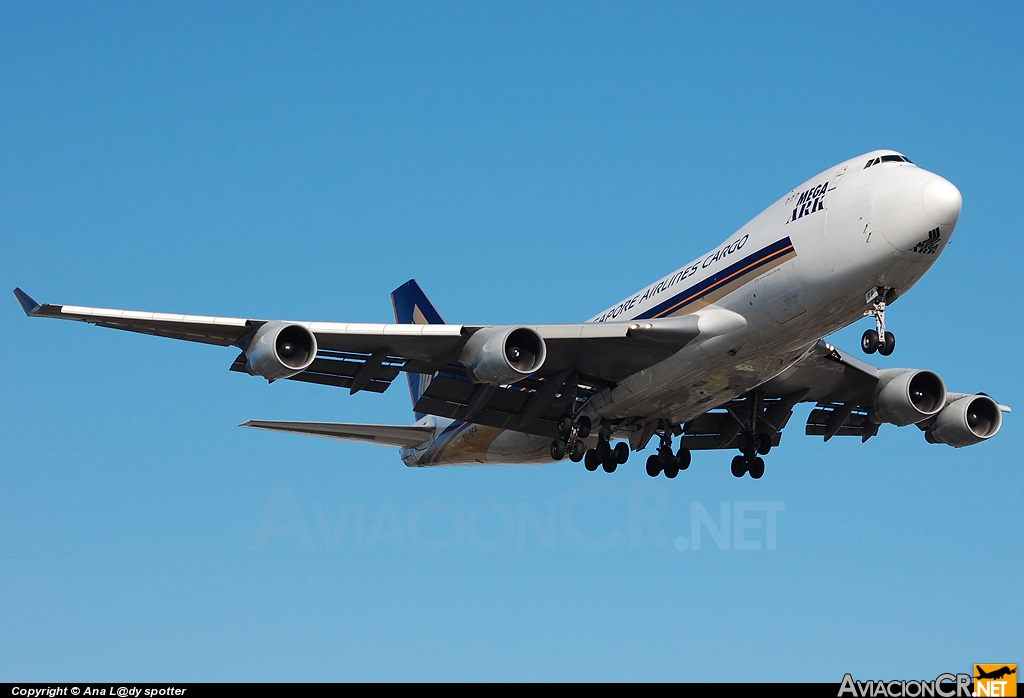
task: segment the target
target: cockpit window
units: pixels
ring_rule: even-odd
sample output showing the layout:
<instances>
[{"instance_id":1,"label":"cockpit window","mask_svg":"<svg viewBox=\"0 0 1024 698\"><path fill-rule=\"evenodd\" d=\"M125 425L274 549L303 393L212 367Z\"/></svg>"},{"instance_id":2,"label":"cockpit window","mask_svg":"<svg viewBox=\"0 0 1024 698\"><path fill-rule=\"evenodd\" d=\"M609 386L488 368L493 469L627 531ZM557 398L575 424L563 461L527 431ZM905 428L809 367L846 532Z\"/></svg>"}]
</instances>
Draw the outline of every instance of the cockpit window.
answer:
<instances>
[{"instance_id":1,"label":"cockpit window","mask_svg":"<svg viewBox=\"0 0 1024 698\"><path fill-rule=\"evenodd\" d=\"M910 164L914 164L909 159L901 155L893 154L891 155L886 155L875 158L867 162L864 168L865 169L881 163L890 162L905 162Z\"/></svg>"}]
</instances>

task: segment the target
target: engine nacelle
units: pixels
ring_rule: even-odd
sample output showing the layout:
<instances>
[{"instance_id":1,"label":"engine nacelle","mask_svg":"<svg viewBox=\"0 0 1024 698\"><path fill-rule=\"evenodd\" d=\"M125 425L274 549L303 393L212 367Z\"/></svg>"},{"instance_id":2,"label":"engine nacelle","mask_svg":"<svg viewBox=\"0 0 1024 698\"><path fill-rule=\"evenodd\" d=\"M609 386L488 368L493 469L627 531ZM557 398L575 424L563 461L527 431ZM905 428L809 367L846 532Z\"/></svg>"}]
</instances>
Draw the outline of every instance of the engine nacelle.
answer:
<instances>
[{"instance_id":1,"label":"engine nacelle","mask_svg":"<svg viewBox=\"0 0 1024 698\"><path fill-rule=\"evenodd\" d=\"M925 433L925 437L928 442L946 444L957 448L977 444L995 435L1000 430L1002 419L999 405L991 398L985 395L963 396L950 403L939 412L934 422Z\"/></svg>"},{"instance_id":2,"label":"engine nacelle","mask_svg":"<svg viewBox=\"0 0 1024 698\"><path fill-rule=\"evenodd\" d=\"M514 383L531 375L540 369L546 359L546 345L542 337L534 330L523 327L497 328L480 329L469 338L459 359L468 368L468 376L472 382L502 385Z\"/></svg>"},{"instance_id":3,"label":"engine nacelle","mask_svg":"<svg viewBox=\"0 0 1024 698\"><path fill-rule=\"evenodd\" d=\"M306 328L300 325L281 322L268 322L259 328L246 350L248 373L266 378L270 381L287 378L302 372L312 364L317 352L317 343L314 335Z\"/></svg>"},{"instance_id":4,"label":"engine nacelle","mask_svg":"<svg viewBox=\"0 0 1024 698\"><path fill-rule=\"evenodd\" d=\"M935 415L942 409L946 401L946 390L942 379L935 373L925 370L899 369L885 369L880 372L880 390L877 394L873 408L873 413L875 420L900 426L918 423Z\"/></svg>"}]
</instances>

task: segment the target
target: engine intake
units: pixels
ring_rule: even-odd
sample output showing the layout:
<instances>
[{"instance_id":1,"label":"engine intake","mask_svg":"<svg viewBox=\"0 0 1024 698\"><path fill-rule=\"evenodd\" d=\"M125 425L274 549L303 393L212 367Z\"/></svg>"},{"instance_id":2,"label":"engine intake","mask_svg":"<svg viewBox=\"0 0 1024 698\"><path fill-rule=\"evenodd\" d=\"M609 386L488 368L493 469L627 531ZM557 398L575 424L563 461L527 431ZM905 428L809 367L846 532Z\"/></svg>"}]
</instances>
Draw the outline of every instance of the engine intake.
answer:
<instances>
[{"instance_id":1,"label":"engine intake","mask_svg":"<svg viewBox=\"0 0 1024 698\"><path fill-rule=\"evenodd\" d=\"M925 437L928 442L946 444L957 448L977 444L995 435L1001 427L1002 417L998 404L991 398L985 395L960 397L949 404L939 412L934 422L925 432Z\"/></svg>"},{"instance_id":2,"label":"engine intake","mask_svg":"<svg viewBox=\"0 0 1024 698\"><path fill-rule=\"evenodd\" d=\"M316 357L317 345L315 337L309 330L301 325L278 322L268 322L259 328L246 350L248 373L266 378L270 381L292 377L308 368Z\"/></svg>"},{"instance_id":3,"label":"engine intake","mask_svg":"<svg viewBox=\"0 0 1024 698\"><path fill-rule=\"evenodd\" d=\"M925 370L897 369L887 369L880 372L880 389L876 397L873 409L875 420L902 426L918 423L938 413L946 403L946 390L942 379L935 373Z\"/></svg>"},{"instance_id":4,"label":"engine intake","mask_svg":"<svg viewBox=\"0 0 1024 698\"><path fill-rule=\"evenodd\" d=\"M525 327L497 328L482 329L473 334L467 342L460 357L461 362L467 367L470 380L474 382L501 385L517 382L537 372L542 366L546 358L546 345L542 337L534 330Z\"/></svg>"}]
</instances>

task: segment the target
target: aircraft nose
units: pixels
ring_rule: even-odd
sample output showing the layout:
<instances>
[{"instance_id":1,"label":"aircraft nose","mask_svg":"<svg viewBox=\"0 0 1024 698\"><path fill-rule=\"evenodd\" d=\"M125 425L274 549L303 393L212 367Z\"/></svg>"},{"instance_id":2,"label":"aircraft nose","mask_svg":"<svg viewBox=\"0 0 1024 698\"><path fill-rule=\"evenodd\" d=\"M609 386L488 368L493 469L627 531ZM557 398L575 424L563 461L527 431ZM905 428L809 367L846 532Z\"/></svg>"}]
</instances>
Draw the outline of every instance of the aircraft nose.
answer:
<instances>
[{"instance_id":1,"label":"aircraft nose","mask_svg":"<svg viewBox=\"0 0 1024 698\"><path fill-rule=\"evenodd\" d=\"M958 219L962 206L962 197L960 191L950 182L940 177L936 177L925 186L923 193L923 204L926 214L936 223L940 225L947 225L954 222Z\"/></svg>"},{"instance_id":2,"label":"aircraft nose","mask_svg":"<svg viewBox=\"0 0 1024 698\"><path fill-rule=\"evenodd\" d=\"M886 171L880 172L874 191L874 213L876 224L896 256L919 262L933 262L948 240L960 215L962 199L959 189L941 176L913 166L903 167L897 165Z\"/></svg>"}]
</instances>

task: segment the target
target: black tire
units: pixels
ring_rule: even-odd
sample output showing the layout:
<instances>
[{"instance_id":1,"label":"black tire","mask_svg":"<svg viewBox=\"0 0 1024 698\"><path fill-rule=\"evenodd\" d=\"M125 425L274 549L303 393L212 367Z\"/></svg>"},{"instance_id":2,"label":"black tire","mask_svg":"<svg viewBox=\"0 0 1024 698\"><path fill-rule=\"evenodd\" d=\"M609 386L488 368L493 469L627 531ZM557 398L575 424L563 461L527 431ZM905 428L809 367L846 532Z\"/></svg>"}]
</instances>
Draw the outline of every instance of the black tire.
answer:
<instances>
[{"instance_id":1,"label":"black tire","mask_svg":"<svg viewBox=\"0 0 1024 698\"><path fill-rule=\"evenodd\" d=\"M663 469L674 465L675 458L670 448L666 447L663 447L658 449L658 455L659 463Z\"/></svg>"},{"instance_id":2,"label":"black tire","mask_svg":"<svg viewBox=\"0 0 1024 698\"><path fill-rule=\"evenodd\" d=\"M606 441L600 441L599 439L596 449L597 455L600 461L606 461L611 451L609 443Z\"/></svg>"},{"instance_id":3,"label":"black tire","mask_svg":"<svg viewBox=\"0 0 1024 698\"><path fill-rule=\"evenodd\" d=\"M590 435L592 427L592 423L590 418L584 415L579 418L577 422L578 431L577 432L577 437L583 439L587 438Z\"/></svg>"},{"instance_id":4,"label":"black tire","mask_svg":"<svg viewBox=\"0 0 1024 698\"><path fill-rule=\"evenodd\" d=\"M733 476L740 479L746 473L747 469L746 459L741 454L733 458L731 465L731 471Z\"/></svg>"},{"instance_id":5,"label":"black tire","mask_svg":"<svg viewBox=\"0 0 1024 698\"><path fill-rule=\"evenodd\" d=\"M587 451L585 444L582 440L577 440L574 444L573 449L570 455L570 460L573 462L578 462L582 461Z\"/></svg>"},{"instance_id":6,"label":"black tire","mask_svg":"<svg viewBox=\"0 0 1024 698\"><path fill-rule=\"evenodd\" d=\"M674 479L679 473L679 468L675 466L670 466L665 468L664 473L666 477L670 479Z\"/></svg>"},{"instance_id":7,"label":"black tire","mask_svg":"<svg viewBox=\"0 0 1024 698\"><path fill-rule=\"evenodd\" d=\"M567 437L570 435L573 425L572 417L568 415L564 415L559 419L558 426L558 432L561 437Z\"/></svg>"},{"instance_id":8,"label":"black tire","mask_svg":"<svg viewBox=\"0 0 1024 698\"><path fill-rule=\"evenodd\" d=\"M883 356L888 356L892 354L896 345L896 341L894 335L890 332L886 331L885 334L885 345L879 347L878 352Z\"/></svg>"},{"instance_id":9,"label":"black tire","mask_svg":"<svg viewBox=\"0 0 1024 698\"><path fill-rule=\"evenodd\" d=\"M603 461L602 466L606 473L612 473L616 470L618 463L611 457Z\"/></svg>"},{"instance_id":10,"label":"black tire","mask_svg":"<svg viewBox=\"0 0 1024 698\"><path fill-rule=\"evenodd\" d=\"M627 462L629 455L629 446L624 442L620 442L615 445L612 453L615 459L618 464L623 464Z\"/></svg>"},{"instance_id":11,"label":"black tire","mask_svg":"<svg viewBox=\"0 0 1024 698\"><path fill-rule=\"evenodd\" d=\"M749 469L750 476L754 479L759 479L764 475L765 469L765 464L763 459L757 456L753 461Z\"/></svg>"},{"instance_id":12,"label":"black tire","mask_svg":"<svg viewBox=\"0 0 1024 698\"><path fill-rule=\"evenodd\" d=\"M862 336L862 350L868 354L874 354L879 348L879 337L876 330L866 330Z\"/></svg>"},{"instance_id":13,"label":"black tire","mask_svg":"<svg viewBox=\"0 0 1024 698\"><path fill-rule=\"evenodd\" d=\"M766 433L759 433L757 436L757 453L761 455L767 455L770 451L772 447L772 439L770 435Z\"/></svg>"},{"instance_id":14,"label":"black tire","mask_svg":"<svg viewBox=\"0 0 1024 698\"><path fill-rule=\"evenodd\" d=\"M552 458L557 461L563 459L566 453L567 444L564 439L559 438L552 441L550 452Z\"/></svg>"},{"instance_id":15,"label":"black tire","mask_svg":"<svg viewBox=\"0 0 1024 698\"><path fill-rule=\"evenodd\" d=\"M691 465L691 451L681 447L676 456L677 463L680 470L685 470Z\"/></svg>"},{"instance_id":16,"label":"black tire","mask_svg":"<svg viewBox=\"0 0 1024 698\"><path fill-rule=\"evenodd\" d=\"M584 458L584 464L587 470L592 472L597 470L600 465L600 461L595 450L593 448L586 451Z\"/></svg>"},{"instance_id":17,"label":"black tire","mask_svg":"<svg viewBox=\"0 0 1024 698\"><path fill-rule=\"evenodd\" d=\"M646 472L651 477L656 477L661 473L661 468L658 456L655 454L651 454L648 458L646 464Z\"/></svg>"}]
</instances>

